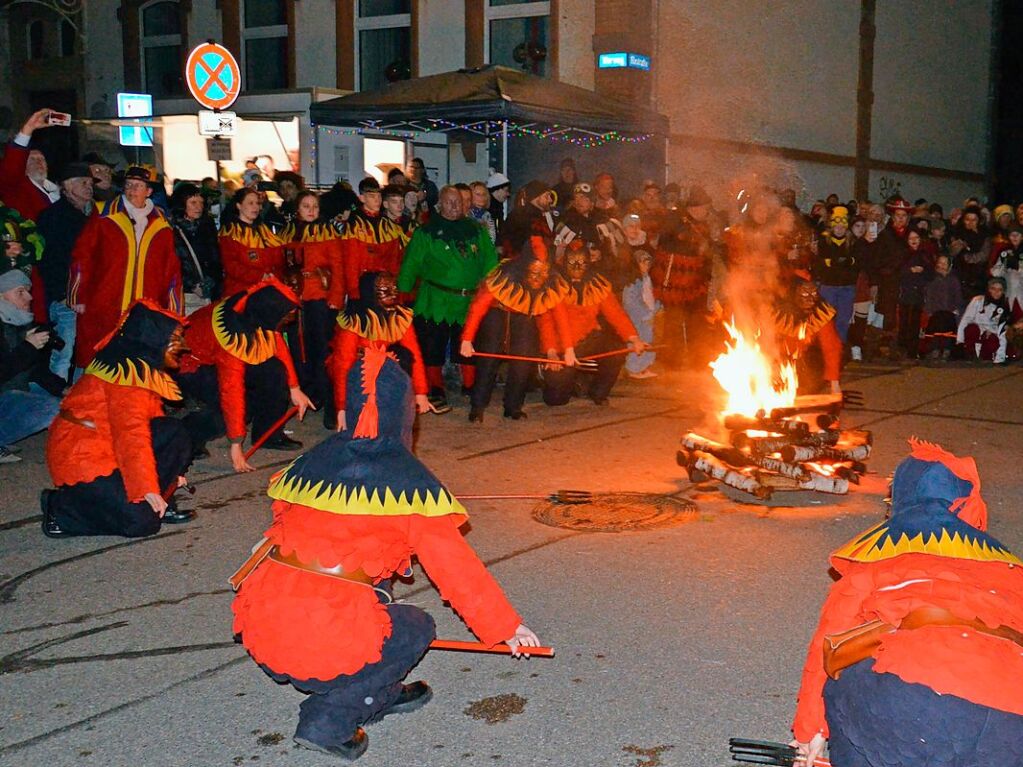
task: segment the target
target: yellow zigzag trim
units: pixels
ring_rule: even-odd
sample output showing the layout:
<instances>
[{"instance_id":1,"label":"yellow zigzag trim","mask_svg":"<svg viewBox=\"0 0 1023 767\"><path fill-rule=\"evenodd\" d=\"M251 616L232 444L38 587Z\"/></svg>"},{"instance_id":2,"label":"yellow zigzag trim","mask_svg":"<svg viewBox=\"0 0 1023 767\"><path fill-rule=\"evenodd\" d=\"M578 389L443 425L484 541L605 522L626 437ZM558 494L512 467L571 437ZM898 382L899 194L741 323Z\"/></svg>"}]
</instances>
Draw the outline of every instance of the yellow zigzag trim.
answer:
<instances>
[{"instance_id":1,"label":"yellow zigzag trim","mask_svg":"<svg viewBox=\"0 0 1023 767\"><path fill-rule=\"evenodd\" d=\"M301 237L296 239L297 226L293 221L282 231L281 238L285 243L298 242L323 242L337 239L340 237L335 230L329 226L321 222L303 228Z\"/></svg>"},{"instance_id":2,"label":"yellow zigzag trim","mask_svg":"<svg viewBox=\"0 0 1023 767\"><path fill-rule=\"evenodd\" d=\"M409 238L401 227L382 213L373 226L374 220L358 215L353 215L349 220L343 234L343 239L354 239L369 244L381 244L397 240L406 243Z\"/></svg>"},{"instance_id":3,"label":"yellow zigzag trim","mask_svg":"<svg viewBox=\"0 0 1023 767\"><path fill-rule=\"evenodd\" d=\"M224 316L227 309L225 300L216 306L212 313L212 325L216 339L221 346L233 356L249 364L260 364L274 356L276 349L276 337L274 333L258 327L250 336L246 334L231 332L226 326Z\"/></svg>"},{"instance_id":4,"label":"yellow zigzag trim","mask_svg":"<svg viewBox=\"0 0 1023 767\"><path fill-rule=\"evenodd\" d=\"M340 327L368 340L379 341L389 344L398 342L405 334L412 322L413 314L412 310L406 307L396 307L393 313L388 316L386 321L382 321L376 312L369 311L362 315L355 315L349 316L342 312L337 315L337 322Z\"/></svg>"},{"instance_id":5,"label":"yellow zigzag trim","mask_svg":"<svg viewBox=\"0 0 1023 767\"><path fill-rule=\"evenodd\" d=\"M327 512L339 514L385 516L416 515L434 517L456 514L468 515L465 509L457 499L442 490L435 496L428 492L415 491L410 499L404 490L396 497L389 488L381 494L377 488L368 493L366 488L349 488L343 485L334 486L323 480L314 481L288 476L288 471L294 466L294 462L272 477L267 493L272 498L306 506Z\"/></svg>"},{"instance_id":6,"label":"yellow zigzag trim","mask_svg":"<svg viewBox=\"0 0 1023 767\"><path fill-rule=\"evenodd\" d=\"M832 556L859 562L874 562L886 560L903 554L918 553L963 559L1023 564L1021 560L1008 550L990 546L986 541L972 540L957 533L950 535L947 530L941 529L940 534L928 533L926 539L922 532L911 538L903 532L896 542L890 537L887 523L883 523L877 527L836 550Z\"/></svg>"},{"instance_id":7,"label":"yellow zigzag trim","mask_svg":"<svg viewBox=\"0 0 1023 767\"><path fill-rule=\"evenodd\" d=\"M792 315L780 312L776 313L777 334L784 336L803 339L810 339L826 324L836 315L836 310L827 303L819 303L805 320L799 323L794 322Z\"/></svg>"},{"instance_id":8,"label":"yellow zigzag trim","mask_svg":"<svg viewBox=\"0 0 1023 767\"><path fill-rule=\"evenodd\" d=\"M594 274L584 283L581 299L577 290L571 290L565 302L571 305L588 306L600 304L612 291L612 285L603 275Z\"/></svg>"},{"instance_id":9,"label":"yellow zigzag trim","mask_svg":"<svg viewBox=\"0 0 1023 767\"><path fill-rule=\"evenodd\" d=\"M232 239L247 247L254 248L269 248L281 246L285 243L265 224L260 224L256 226L244 226L238 223L232 223L221 229L220 236Z\"/></svg>"},{"instance_id":10,"label":"yellow zigzag trim","mask_svg":"<svg viewBox=\"0 0 1023 767\"><path fill-rule=\"evenodd\" d=\"M113 366L95 359L85 368L85 374L89 374L114 385L132 386L149 390L168 400L181 400L182 396L179 388L174 380L165 372L153 369L149 364L141 360L126 359Z\"/></svg>"},{"instance_id":11,"label":"yellow zigzag trim","mask_svg":"<svg viewBox=\"0 0 1023 767\"><path fill-rule=\"evenodd\" d=\"M499 302L510 310L530 316L536 316L545 313L566 299L570 292L568 284L558 276L552 277L547 286L538 294L532 295L525 286L510 277L500 265L493 269L486 279L487 287Z\"/></svg>"}]
</instances>

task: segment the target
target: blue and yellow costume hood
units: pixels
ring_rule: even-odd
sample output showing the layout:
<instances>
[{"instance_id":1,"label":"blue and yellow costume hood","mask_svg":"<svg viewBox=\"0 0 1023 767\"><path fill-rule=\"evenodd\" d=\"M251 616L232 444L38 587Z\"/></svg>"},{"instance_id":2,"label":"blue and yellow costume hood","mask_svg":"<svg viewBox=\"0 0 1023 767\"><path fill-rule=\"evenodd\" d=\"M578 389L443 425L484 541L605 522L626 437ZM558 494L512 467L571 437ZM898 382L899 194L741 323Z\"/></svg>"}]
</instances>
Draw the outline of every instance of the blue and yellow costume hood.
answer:
<instances>
[{"instance_id":1,"label":"blue and yellow costume hood","mask_svg":"<svg viewBox=\"0 0 1023 767\"><path fill-rule=\"evenodd\" d=\"M1007 547L985 532L987 527L987 507L980 494L980 479L974 459L958 457L931 443L910 439L911 456L903 460L896 469L893 481L891 513L889 518L858 536L832 553L832 559L859 562L876 562L914 553L970 560L1023 564ZM837 570L841 563L834 562Z\"/></svg>"},{"instance_id":2,"label":"blue and yellow costume hood","mask_svg":"<svg viewBox=\"0 0 1023 767\"><path fill-rule=\"evenodd\" d=\"M412 430L415 414L411 383L392 356L383 351L369 348L349 373L345 411L355 424L354 428L332 436L298 458L271 478L268 495L272 498L336 514L385 516L416 515L431 517L466 513L464 507L412 453Z\"/></svg>"}]
</instances>

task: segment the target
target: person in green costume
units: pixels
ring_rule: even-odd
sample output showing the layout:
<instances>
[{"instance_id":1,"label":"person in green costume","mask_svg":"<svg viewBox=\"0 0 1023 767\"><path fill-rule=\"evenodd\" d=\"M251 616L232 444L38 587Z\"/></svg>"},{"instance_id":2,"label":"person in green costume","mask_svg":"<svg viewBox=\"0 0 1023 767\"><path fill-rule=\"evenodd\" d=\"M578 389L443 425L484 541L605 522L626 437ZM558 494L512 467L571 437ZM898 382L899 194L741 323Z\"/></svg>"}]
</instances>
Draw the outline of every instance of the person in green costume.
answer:
<instances>
[{"instance_id":1,"label":"person in green costume","mask_svg":"<svg viewBox=\"0 0 1023 767\"><path fill-rule=\"evenodd\" d=\"M475 372L473 365L459 353L462 330L469 306L480 282L498 262L497 253L487 231L471 218L465 217L459 191L450 185L441 189L438 207L439 215L432 215L429 221L415 231L407 247L397 281L398 291L409 293L418 285L417 296L413 306L415 330L420 343L430 389L428 397L435 409L448 409L442 371L446 358L461 365L463 394L473 387Z\"/></svg>"}]
</instances>

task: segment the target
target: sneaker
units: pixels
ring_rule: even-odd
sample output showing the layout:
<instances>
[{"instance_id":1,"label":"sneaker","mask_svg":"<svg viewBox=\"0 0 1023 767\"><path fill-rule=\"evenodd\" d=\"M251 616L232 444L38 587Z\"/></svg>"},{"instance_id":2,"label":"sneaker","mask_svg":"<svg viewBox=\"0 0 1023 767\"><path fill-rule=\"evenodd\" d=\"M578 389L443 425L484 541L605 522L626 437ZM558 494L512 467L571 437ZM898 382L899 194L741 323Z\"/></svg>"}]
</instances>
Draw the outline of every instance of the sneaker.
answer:
<instances>
[{"instance_id":1,"label":"sneaker","mask_svg":"<svg viewBox=\"0 0 1023 767\"><path fill-rule=\"evenodd\" d=\"M420 709L432 699L433 693L429 685L423 681L419 681L406 685L402 685L402 690L395 702L372 718L366 723L375 723L389 715L407 713Z\"/></svg>"},{"instance_id":2,"label":"sneaker","mask_svg":"<svg viewBox=\"0 0 1023 767\"><path fill-rule=\"evenodd\" d=\"M6 464L20 462L22 458L6 446L0 446L0 464Z\"/></svg>"},{"instance_id":3,"label":"sneaker","mask_svg":"<svg viewBox=\"0 0 1023 767\"><path fill-rule=\"evenodd\" d=\"M852 346L850 350L851 360L854 361L862 361L863 359L862 350L860 346Z\"/></svg>"},{"instance_id":4,"label":"sneaker","mask_svg":"<svg viewBox=\"0 0 1023 767\"><path fill-rule=\"evenodd\" d=\"M648 368L641 371L635 373L629 372L628 375L629 378L637 380L648 379L652 378L657 377L657 373L652 371Z\"/></svg>"}]
</instances>

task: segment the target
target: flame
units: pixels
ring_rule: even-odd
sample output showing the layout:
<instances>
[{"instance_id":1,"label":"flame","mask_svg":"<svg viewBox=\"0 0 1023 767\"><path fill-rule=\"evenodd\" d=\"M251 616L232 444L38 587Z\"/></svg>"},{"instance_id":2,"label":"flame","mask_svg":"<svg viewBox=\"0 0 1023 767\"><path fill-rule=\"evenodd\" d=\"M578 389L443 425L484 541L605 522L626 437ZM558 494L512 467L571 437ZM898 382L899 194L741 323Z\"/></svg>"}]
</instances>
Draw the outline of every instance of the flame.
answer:
<instances>
[{"instance_id":1,"label":"flame","mask_svg":"<svg viewBox=\"0 0 1023 767\"><path fill-rule=\"evenodd\" d=\"M732 340L726 343L726 351L710 364L713 374L728 396L724 411L724 415L737 414L754 418L760 410L767 412L774 408L792 406L796 400L797 381L795 366L788 361L778 366L762 350L756 338L749 338L739 331L734 324L726 322L725 326Z\"/></svg>"}]
</instances>

